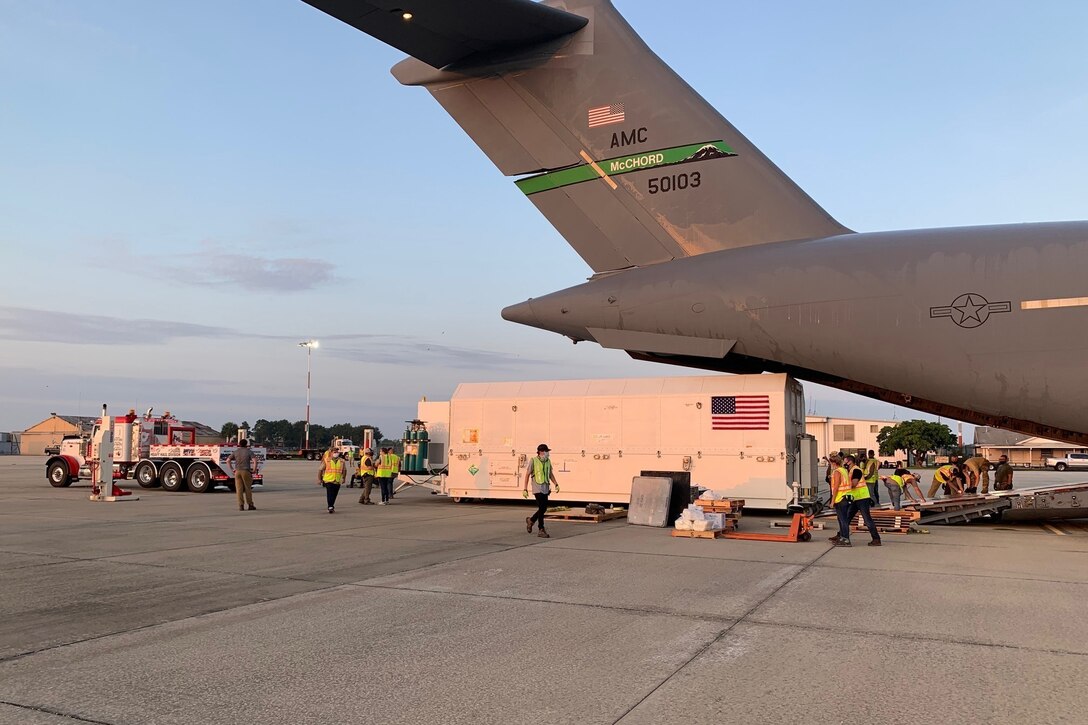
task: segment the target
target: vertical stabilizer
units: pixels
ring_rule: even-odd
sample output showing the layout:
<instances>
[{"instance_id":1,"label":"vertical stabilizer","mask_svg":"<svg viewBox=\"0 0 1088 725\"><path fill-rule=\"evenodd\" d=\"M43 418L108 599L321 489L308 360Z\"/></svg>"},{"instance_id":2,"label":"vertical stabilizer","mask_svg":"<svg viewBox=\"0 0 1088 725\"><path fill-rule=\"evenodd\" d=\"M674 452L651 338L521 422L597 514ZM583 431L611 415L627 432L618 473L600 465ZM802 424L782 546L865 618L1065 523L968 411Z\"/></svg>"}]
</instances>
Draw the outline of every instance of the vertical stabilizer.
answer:
<instances>
[{"instance_id":1,"label":"vertical stabilizer","mask_svg":"<svg viewBox=\"0 0 1088 725\"><path fill-rule=\"evenodd\" d=\"M415 55L392 70L401 83L425 86L505 175L520 176L518 186L596 272L648 265L718 250L782 241L830 236L847 232L651 51L607 0L551 0L540 4L519 0L460 0L458 20L428 15L447 6L437 0L422 0L411 22L433 20L414 37L405 26L389 37L358 21L352 24ZM520 42L515 36L531 21L548 29ZM443 66L440 70L418 59L440 51ZM319 7L332 1L306 0Z\"/></svg>"}]
</instances>

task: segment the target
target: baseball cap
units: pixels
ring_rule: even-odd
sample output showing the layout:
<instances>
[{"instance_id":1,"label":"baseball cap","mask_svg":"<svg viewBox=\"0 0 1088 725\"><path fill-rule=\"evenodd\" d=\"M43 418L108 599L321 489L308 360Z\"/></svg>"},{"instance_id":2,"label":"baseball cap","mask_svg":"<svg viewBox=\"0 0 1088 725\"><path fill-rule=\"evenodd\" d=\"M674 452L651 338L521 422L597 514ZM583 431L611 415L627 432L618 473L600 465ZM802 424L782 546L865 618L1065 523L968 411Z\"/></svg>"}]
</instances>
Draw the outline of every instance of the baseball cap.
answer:
<instances>
[{"instance_id":1,"label":"baseball cap","mask_svg":"<svg viewBox=\"0 0 1088 725\"><path fill-rule=\"evenodd\" d=\"M537 446L537 452L545 451L546 452L550 451L549 447L546 444L542 443Z\"/></svg>"}]
</instances>

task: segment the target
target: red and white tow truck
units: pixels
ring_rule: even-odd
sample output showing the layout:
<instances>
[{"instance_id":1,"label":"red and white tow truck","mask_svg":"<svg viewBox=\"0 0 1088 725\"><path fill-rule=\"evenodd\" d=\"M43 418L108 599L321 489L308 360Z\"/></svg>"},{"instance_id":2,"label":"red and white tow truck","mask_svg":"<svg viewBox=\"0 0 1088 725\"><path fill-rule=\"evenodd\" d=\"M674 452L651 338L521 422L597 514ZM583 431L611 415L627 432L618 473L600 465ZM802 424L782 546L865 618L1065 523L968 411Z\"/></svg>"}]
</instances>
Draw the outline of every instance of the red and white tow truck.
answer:
<instances>
[{"instance_id":1,"label":"red and white tow truck","mask_svg":"<svg viewBox=\"0 0 1088 725\"><path fill-rule=\"evenodd\" d=\"M141 418L131 409L127 415L112 418L113 480L133 478L144 488L159 486L168 491L180 491L187 487L192 492L205 492L218 485L233 486L234 478L227 460L236 448L236 444L197 444L195 427L185 425L168 412L160 416L152 416L150 410ZM69 436L62 441L59 452L46 460L46 478L53 487L65 487L82 479L92 479L99 460L98 446L100 421L89 436ZM254 485L263 483L262 471L266 458L266 448L251 447L257 468L252 477Z\"/></svg>"}]
</instances>

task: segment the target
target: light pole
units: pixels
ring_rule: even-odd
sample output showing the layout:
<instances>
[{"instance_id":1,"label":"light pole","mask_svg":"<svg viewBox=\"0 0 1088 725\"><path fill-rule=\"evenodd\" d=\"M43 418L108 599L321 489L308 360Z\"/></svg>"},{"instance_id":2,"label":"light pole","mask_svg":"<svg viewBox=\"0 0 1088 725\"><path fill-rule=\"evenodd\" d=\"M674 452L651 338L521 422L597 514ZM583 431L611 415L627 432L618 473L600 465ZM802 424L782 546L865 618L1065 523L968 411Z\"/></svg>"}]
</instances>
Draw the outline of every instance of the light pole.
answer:
<instances>
[{"instance_id":1,"label":"light pole","mask_svg":"<svg viewBox=\"0 0 1088 725\"><path fill-rule=\"evenodd\" d=\"M307 375L306 398L306 416L304 434L304 448L308 449L310 446L310 400L311 378L311 353L313 348L319 347L319 342L313 339L297 343L299 347L303 347L307 349Z\"/></svg>"}]
</instances>

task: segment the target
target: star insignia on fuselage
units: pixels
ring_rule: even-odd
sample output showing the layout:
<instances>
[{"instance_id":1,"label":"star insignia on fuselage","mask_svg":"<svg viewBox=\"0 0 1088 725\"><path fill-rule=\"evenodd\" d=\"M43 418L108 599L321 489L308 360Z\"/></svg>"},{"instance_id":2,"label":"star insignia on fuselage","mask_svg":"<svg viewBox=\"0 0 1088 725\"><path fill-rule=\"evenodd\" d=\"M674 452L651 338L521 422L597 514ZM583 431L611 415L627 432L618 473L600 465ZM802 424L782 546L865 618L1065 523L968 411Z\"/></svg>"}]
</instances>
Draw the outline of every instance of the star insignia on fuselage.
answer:
<instances>
[{"instance_id":1,"label":"star insignia on fuselage","mask_svg":"<svg viewBox=\"0 0 1088 725\"><path fill-rule=\"evenodd\" d=\"M959 296L948 306L930 307L930 318L950 317L956 325L965 328L977 328L986 322L991 314L1007 312L1011 312L1012 306L1010 301L991 303L982 295L975 293L966 293Z\"/></svg>"}]
</instances>

